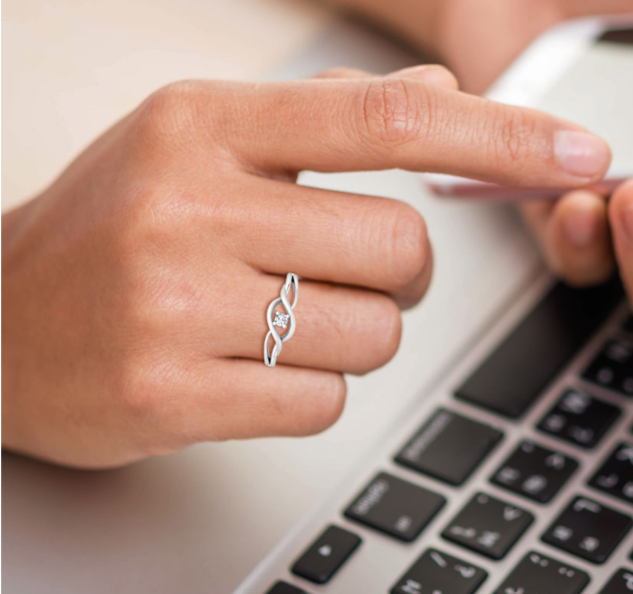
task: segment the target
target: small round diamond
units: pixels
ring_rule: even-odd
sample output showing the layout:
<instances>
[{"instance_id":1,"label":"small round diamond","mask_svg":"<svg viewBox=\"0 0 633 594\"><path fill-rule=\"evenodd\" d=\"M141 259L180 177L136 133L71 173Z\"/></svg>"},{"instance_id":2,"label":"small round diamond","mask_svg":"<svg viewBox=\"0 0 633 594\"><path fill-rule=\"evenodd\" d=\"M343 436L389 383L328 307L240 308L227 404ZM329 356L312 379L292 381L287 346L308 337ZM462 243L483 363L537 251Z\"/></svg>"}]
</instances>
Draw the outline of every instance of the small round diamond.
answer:
<instances>
[{"instance_id":1,"label":"small round diamond","mask_svg":"<svg viewBox=\"0 0 633 594\"><path fill-rule=\"evenodd\" d=\"M289 315L283 314L279 312L275 312L275 318L273 324L275 326L277 326L286 329L289 318Z\"/></svg>"}]
</instances>

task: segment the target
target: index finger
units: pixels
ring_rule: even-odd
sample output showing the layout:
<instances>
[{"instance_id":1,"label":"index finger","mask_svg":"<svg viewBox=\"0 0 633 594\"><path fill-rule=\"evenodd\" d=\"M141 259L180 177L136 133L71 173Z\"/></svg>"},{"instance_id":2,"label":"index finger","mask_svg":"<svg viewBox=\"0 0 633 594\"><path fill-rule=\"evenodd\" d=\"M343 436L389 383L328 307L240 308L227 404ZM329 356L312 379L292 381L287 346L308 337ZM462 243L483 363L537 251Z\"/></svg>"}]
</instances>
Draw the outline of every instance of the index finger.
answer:
<instances>
[{"instance_id":1,"label":"index finger","mask_svg":"<svg viewBox=\"0 0 633 594\"><path fill-rule=\"evenodd\" d=\"M250 167L266 172L310 169L324 172L400 168L416 171L433 171L475 178L496 183L563 188L585 185L601 178L608 168L611 156L609 147L604 141L576 125L535 110L505 105L459 92L440 88L412 79L376 78L341 80L316 80L258 85L229 84L212 92L213 100L219 100L221 120L230 150Z\"/></svg>"}]
</instances>

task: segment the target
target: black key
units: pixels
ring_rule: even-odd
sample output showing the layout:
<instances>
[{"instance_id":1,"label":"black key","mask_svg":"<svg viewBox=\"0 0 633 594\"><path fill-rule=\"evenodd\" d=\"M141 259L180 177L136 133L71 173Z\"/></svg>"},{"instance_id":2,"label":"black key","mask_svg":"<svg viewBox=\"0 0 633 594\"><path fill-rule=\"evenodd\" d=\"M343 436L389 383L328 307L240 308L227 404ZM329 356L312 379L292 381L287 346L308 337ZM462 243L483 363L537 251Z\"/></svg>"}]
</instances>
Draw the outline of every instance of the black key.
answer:
<instances>
[{"instance_id":1,"label":"black key","mask_svg":"<svg viewBox=\"0 0 633 594\"><path fill-rule=\"evenodd\" d=\"M537 428L558 438L584 448L593 448L608 431L621 414L620 408L596 398L583 391L575 389L567 389L558 402L543 418Z\"/></svg>"},{"instance_id":2,"label":"black key","mask_svg":"<svg viewBox=\"0 0 633 594\"><path fill-rule=\"evenodd\" d=\"M502 431L445 409L439 409L433 416L409 441L396 457L395 461L403 465L455 486L461 485L490 452L503 436Z\"/></svg>"},{"instance_id":3,"label":"black key","mask_svg":"<svg viewBox=\"0 0 633 594\"><path fill-rule=\"evenodd\" d=\"M495 594L580 594L589 582L589 576L584 572L540 553L529 552L495 592Z\"/></svg>"},{"instance_id":4,"label":"black key","mask_svg":"<svg viewBox=\"0 0 633 594\"><path fill-rule=\"evenodd\" d=\"M617 573L613 575L611 579L599 593L600 594L630 594L633 590L633 571L625 569L620 569Z\"/></svg>"},{"instance_id":5,"label":"black key","mask_svg":"<svg viewBox=\"0 0 633 594\"><path fill-rule=\"evenodd\" d=\"M491 482L496 485L540 503L547 503L552 499L576 470L579 465L577 461L563 454L535 444L530 441L523 441L491 478Z\"/></svg>"},{"instance_id":6,"label":"black key","mask_svg":"<svg viewBox=\"0 0 633 594\"><path fill-rule=\"evenodd\" d=\"M593 383L618 392L626 396L633 396L633 341L621 338L616 338L608 341L583 374L584 378Z\"/></svg>"},{"instance_id":7,"label":"black key","mask_svg":"<svg viewBox=\"0 0 633 594\"><path fill-rule=\"evenodd\" d=\"M621 284L615 279L604 285L586 289L573 289L560 283L556 285L466 381L456 392L457 397L511 418L517 418L521 416L606 319L623 297Z\"/></svg>"},{"instance_id":8,"label":"black key","mask_svg":"<svg viewBox=\"0 0 633 594\"><path fill-rule=\"evenodd\" d=\"M584 497L576 497L554 522L542 538L544 542L596 564L604 563L630 529L633 523L630 517Z\"/></svg>"},{"instance_id":9,"label":"black key","mask_svg":"<svg viewBox=\"0 0 633 594\"><path fill-rule=\"evenodd\" d=\"M286 582L278 581L273 586L266 594L307 594L304 590L298 588Z\"/></svg>"},{"instance_id":10,"label":"black key","mask_svg":"<svg viewBox=\"0 0 633 594\"><path fill-rule=\"evenodd\" d=\"M385 473L379 473L344 512L345 516L388 534L404 541L413 541L443 506L446 500L440 495Z\"/></svg>"},{"instance_id":11,"label":"black key","mask_svg":"<svg viewBox=\"0 0 633 594\"><path fill-rule=\"evenodd\" d=\"M320 584L327 583L358 547L361 543L361 537L331 524L301 556L292 567L291 571L297 575L315 583Z\"/></svg>"},{"instance_id":12,"label":"black key","mask_svg":"<svg viewBox=\"0 0 633 594\"><path fill-rule=\"evenodd\" d=\"M593 487L625 501L628 503L633 503L633 444L627 443L620 443L588 483Z\"/></svg>"},{"instance_id":13,"label":"black key","mask_svg":"<svg viewBox=\"0 0 633 594\"><path fill-rule=\"evenodd\" d=\"M407 571L390 591L391 594L474 594L487 577L487 573L478 567L434 549L428 549Z\"/></svg>"},{"instance_id":14,"label":"black key","mask_svg":"<svg viewBox=\"0 0 633 594\"><path fill-rule=\"evenodd\" d=\"M483 493L477 493L466 506L450 523L442 534L443 538L461 545L496 560L503 558L522 535L533 521L533 516L527 511Z\"/></svg>"}]
</instances>

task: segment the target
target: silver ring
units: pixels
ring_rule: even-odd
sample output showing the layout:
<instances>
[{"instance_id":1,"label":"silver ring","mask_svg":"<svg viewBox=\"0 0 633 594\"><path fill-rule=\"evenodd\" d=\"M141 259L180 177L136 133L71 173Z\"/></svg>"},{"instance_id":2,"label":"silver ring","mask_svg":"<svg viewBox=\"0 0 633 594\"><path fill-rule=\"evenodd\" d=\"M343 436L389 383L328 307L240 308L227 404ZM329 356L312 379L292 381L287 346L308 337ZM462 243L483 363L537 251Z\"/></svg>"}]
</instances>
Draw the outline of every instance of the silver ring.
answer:
<instances>
[{"instance_id":1,"label":"silver ring","mask_svg":"<svg viewBox=\"0 0 633 594\"><path fill-rule=\"evenodd\" d=\"M271 302L268 308L266 316L269 329L264 342L264 361L267 366L274 367L278 357L281 352L283 343L290 339L294 333L296 325L295 317L293 310L297 302L298 296L298 276L292 273L288 273L284 284L280 292L280 296ZM275 327L279 327L288 330L282 335L279 334ZM281 304L285 310L285 314L274 310ZM291 305L288 298L291 288L293 291L293 300ZM275 342L271 353L269 343L271 336Z\"/></svg>"}]
</instances>

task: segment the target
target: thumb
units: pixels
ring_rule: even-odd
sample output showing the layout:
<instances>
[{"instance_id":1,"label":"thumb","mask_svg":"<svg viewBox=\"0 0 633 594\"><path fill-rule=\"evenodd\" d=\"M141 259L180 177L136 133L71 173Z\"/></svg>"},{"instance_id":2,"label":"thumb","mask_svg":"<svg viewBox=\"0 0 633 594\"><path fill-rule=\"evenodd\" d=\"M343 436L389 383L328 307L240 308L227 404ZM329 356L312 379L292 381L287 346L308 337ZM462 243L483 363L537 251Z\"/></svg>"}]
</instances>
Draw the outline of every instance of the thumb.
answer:
<instances>
[{"instance_id":1,"label":"thumb","mask_svg":"<svg viewBox=\"0 0 633 594\"><path fill-rule=\"evenodd\" d=\"M633 305L633 179L618 187L611 198L609 206L609 217L612 230L615 250L621 276L627 290L629 301Z\"/></svg>"}]
</instances>

